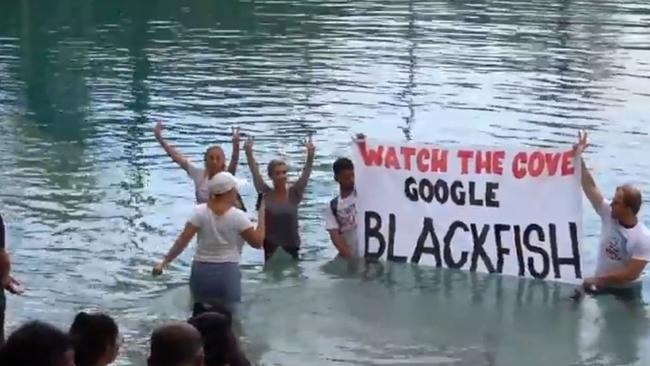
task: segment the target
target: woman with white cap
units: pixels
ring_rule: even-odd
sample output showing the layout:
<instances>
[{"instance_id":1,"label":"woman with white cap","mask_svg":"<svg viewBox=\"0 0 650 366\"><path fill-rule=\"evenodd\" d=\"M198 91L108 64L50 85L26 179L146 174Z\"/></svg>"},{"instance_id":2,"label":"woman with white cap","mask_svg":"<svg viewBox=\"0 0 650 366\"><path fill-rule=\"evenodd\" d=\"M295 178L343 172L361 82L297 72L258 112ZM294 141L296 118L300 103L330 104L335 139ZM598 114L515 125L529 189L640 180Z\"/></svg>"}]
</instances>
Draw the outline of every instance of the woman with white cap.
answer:
<instances>
[{"instance_id":1,"label":"woman with white cap","mask_svg":"<svg viewBox=\"0 0 650 366\"><path fill-rule=\"evenodd\" d=\"M235 312L241 300L240 248L247 242L254 248L262 247L265 234L265 209L259 210L257 228L251 221L245 212L235 207L237 196L237 181L229 172L219 172L208 181L208 202L196 206L184 229L162 261L153 268L153 275L158 276L188 245L194 236L198 233L197 249L193 260L190 279L190 289L194 302L208 302L212 300L220 300L225 303Z\"/></svg>"}]
</instances>

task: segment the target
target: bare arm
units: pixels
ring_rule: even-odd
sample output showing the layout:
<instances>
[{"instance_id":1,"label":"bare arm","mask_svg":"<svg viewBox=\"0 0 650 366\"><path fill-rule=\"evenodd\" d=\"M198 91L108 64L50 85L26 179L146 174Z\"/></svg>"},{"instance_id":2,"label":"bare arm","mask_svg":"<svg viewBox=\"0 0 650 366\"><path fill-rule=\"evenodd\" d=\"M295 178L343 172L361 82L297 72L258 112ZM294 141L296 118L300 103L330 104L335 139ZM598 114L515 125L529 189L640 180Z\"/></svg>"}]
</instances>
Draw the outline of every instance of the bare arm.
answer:
<instances>
[{"instance_id":1,"label":"bare arm","mask_svg":"<svg viewBox=\"0 0 650 366\"><path fill-rule=\"evenodd\" d=\"M189 163L185 156L183 155L171 145L163 139L162 134L162 130L163 128L162 123L158 122L154 128L154 132L156 139L163 148L167 154L175 162L182 168L187 171L188 167L189 167Z\"/></svg>"},{"instance_id":2,"label":"bare arm","mask_svg":"<svg viewBox=\"0 0 650 366\"><path fill-rule=\"evenodd\" d=\"M259 171L259 169L254 157L252 148L253 146L253 141L250 137L245 144L245 151L248 165L252 175L253 179L254 185L258 193L265 193L271 190L269 186L265 183Z\"/></svg>"},{"instance_id":3,"label":"bare arm","mask_svg":"<svg viewBox=\"0 0 650 366\"><path fill-rule=\"evenodd\" d=\"M574 147L574 154L579 158L581 167L581 183L583 191L596 211L598 211L602 205L604 198L595 181L584 161L582 155L588 144L586 132L579 132L579 141Z\"/></svg>"},{"instance_id":4,"label":"bare arm","mask_svg":"<svg viewBox=\"0 0 650 366\"><path fill-rule=\"evenodd\" d=\"M332 229L328 230L330 238L332 242L342 257L347 258L351 257L352 255L348 246L343 237L340 233L338 229Z\"/></svg>"},{"instance_id":5,"label":"bare arm","mask_svg":"<svg viewBox=\"0 0 650 366\"><path fill-rule=\"evenodd\" d=\"M594 179L586 165L582 156L580 156L581 168L581 182L582 188L585 194L589 200L593 208L598 211L602 205L604 198L601 192L597 186Z\"/></svg>"},{"instance_id":6,"label":"bare arm","mask_svg":"<svg viewBox=\"0 0 650 366\"><path fill-rule=\"evenodd\" d=\"M188 222L185 226L184 229L178 237L161 263L157 265L154 269L154 275L158 275L161 274L163 269L165 268L184 251L198 230L198 228Z\"/></svg>"},{"instance_id":7,"label":"bare arm","mask_svg":"<svg viewBox=\"0 0 650 366\"><path fill-rule=\"evenodd\" d=\"M313 144L311 134L305 144L307 151L307 156L305 164L302 171L301 175L295 184L295 188L302 192L306 187L308 183L312 170L314 161L315 153L315 147Z\"/></svg>"},{"instance_id":8,"label":"bare arm","mask_svg":"<svg viewBox=\"0 0 650 366\"><path fill-rule=\"evenodd\" d=\"M8 291L13 294L21 294L23 291L19 288L20 284L16 279L11 276L11 262L9 254L6 250L5 245L5 230L4 223L0 215L0 286Z\"/></svg>"},{"instance_id":9,"label":"bare arm","mask_svg":"<svg viewBox=\"0 0 650 366\"><path fill-rule=\"evenodd\" d=\"M239 161L240 149L240 141L239 128L233 128L232 147L232 152L230 161L228 167L228 172L235 176Z\"/></svg>"},{"instance_id":10,"label":"bare arm","mask_svg":"<svg viewBox=\"0 0 650 366\"><path fill-rule=\"evenodd\" d=\"M241 233L242 237L254 248L262 248L265 238L265 205L263 200L258 210L258 223L256 229L250 228L246 230Z\"/></svg>"},{"instance_id":11,"label":"bare arm","mask_svg":"<svg viewBox=\"0 0 650 366\"><path fill-rule=\"evenodd\" d=\"M636 280L640 276L646 265L648 261L637 259L632 258L627 264L624 268L617 270L607 274L596 277L594 281L596 286L608 286L626 283Z\"/></svg>"},{"instance_id":12,"label":"bare arm","mask_svg":"<svg viewBox=\"0 0 650 366\"><path fill-rule=\"evenodd\" d=\"M10 273L11 267L10 258L8 253L5 248L5 228L3 220L0 215L0 281L4 280Z\"/></svg>"},{"instance_id":13,"label":"bare arm","mask_svg":"<svg viewBox=\"0 0 650 366\"><path fill-rule=\"evenodd\" d=\"M11 271L11 264L9 254L4 248L0 248L0 282L4 281L9 275Z\"/></svg>"}]
</instances>

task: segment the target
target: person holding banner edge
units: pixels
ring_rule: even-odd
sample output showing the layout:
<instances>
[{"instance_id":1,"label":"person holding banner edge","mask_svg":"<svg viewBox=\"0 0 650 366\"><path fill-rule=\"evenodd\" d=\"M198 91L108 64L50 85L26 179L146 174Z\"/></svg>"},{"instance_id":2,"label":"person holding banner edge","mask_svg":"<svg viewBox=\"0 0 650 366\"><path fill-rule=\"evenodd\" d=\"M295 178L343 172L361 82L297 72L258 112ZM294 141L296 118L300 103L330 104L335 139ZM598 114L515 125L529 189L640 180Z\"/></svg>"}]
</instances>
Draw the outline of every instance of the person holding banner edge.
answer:
<instances>
[{"instance_id":1,"label":"person holding banner edge","mask_svg":"<svg viewBox=\"0 0 650 366\"><path fill-rule=\"evenodd\" d=\"M331 199L326 206L324 214L326 230L327 230L332 243L338 251L338 256L347 259L359 257L356 217L356 194L354 170L353 162L349 158L341 157L334 162L332 167L334 175L334 180L339 184L339 190L338 195ZM362 134L357 134L352 140L357 143L366 137Z\"/></svg>"},{"instance_id":2,"label":"person holding banner edge","mask_svg":"<svg viewBox=\"0 0 650 366\"><path fill-rule=\"evenodd\" d=\"M650 231L646 225L639 221L638 215L642 202L642 196L638 188L628 184L618 186L611 202L605 199L586 165L582 155L588 145L587 132L579 132L578 143L574 145L574 152L581 165L581 184L584 192L596 212L601 218L601 235L597 265L594 277L584 279L582 289L575 295L580 296L582 292L594 295L611 294L623 299L631 299L640 297L641 282L640 277L650 259Z\"/></svg>"},{"instance_id":3,"label":"person holding banner edge","mask_svg":"<svg viewBox=\"0 0 650 366\"><path fill-rule=\"evenodd\" d=\"M326 228L332 243L338 251L338 256L345 258L351 258L357 255L356 212L356 192L354 186L354 167L352 161L347 158L341 157L336 160L333 165L334 177L339 186L339 194L331 200L328 203L324 213Z\"/></svg>"}]
</instances>

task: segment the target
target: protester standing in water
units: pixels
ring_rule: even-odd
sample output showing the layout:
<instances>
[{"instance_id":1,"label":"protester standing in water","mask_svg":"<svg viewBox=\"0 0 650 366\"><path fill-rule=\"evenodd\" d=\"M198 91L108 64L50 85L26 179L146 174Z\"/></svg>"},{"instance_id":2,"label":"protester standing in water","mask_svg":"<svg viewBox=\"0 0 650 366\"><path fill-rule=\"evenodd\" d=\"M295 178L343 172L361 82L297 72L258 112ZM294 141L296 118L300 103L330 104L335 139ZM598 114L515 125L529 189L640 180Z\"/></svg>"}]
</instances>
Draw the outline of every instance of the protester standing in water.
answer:
<instances>
[{"instance_id":1,"label":"protester standing in water","mask_svg":"<svg viewBox=\"0 0 650 366\"><path fill-rule=\"evenodd\" d=\"M13 294L20 294L22 291L18 288L19 284L11 275L11 264L9 255L6 249L5 242L6 235L5 234L5 227L2 215L0 215L0 291L0 345L4 343L4 329L6 305L6 300L4 291L6 290Z\"/></svg>"},{"instance_id":2,"label":"protester standing in water","mask_svg":"<svg viewBox=\"0 0 650 366\"><path fill-rule=\"evenodd\" d=\"M207 181L219 172L226 170L226 161L223 149L219 145L214 145L207 148L204 154L204 167L202 168L195 165L187 158L161 137L164 126L159 121L154 128L154 133L157 140L166 152L190 177L193 181L195 188L195 197L197 203L206 203L208 199ZM232 175L236 174L239 159L240 141L239 129L233 129L232 140L233 149L230 162L227 169ZM237 207L245 211L245 207L239 193L237 199Z\"/></svg>"},{"instance_id":3,"label":"protester standing in water","mask_svg":"<svg viewBox=\"0 0 650 366\"><path fill-rule=\"evenodd\" d=\"M153 270L153 275L158 276L188 245L194 236L198 233L197 249L192 264L190 280L190 289L194 302L209 302L214 299L226 303L235 313L241 300L240 249L246 241L254 248L260 248L264 242L265 224L264 209L259 210L257 229L252 223L245 212L235 207L237 196L237 182L229 172L219 172L208 181L208 202L196 206L184 229L160 264L156 265Z\"/></svg>"},{"instance_id":4,"label":"protester standing in water","mask_svg":"<svg viewBox=\"0 0 650 366\"><path fill-rule=\"evenodd\" d=\"M358 256L358 247L356 217L356 194L354 176L354 166L351 160L347 158L338 158L333 165L334 180L339 184L339 194L330 201L328 203L324 213L326 229L328 232L331 241L338 251L340 257L347 258L353 258Z\"/></svg>"},{"instance_id":5,"label":"protester standing in water","mask_svg":"<svg viewBox=\"0 0 650 366\"><path fill-rule=\"evenodd\" d=\"M581 165L581 184L584 192L596 212L601 218L601 234L599 251L595 276L584 279L583 290L592 294L612 294L620 298L627 299L640 297L641 284L640 277L650 258L650 231L644 224L639 221L638 215L642 202L642 197L639 189L627 184L617 187L611 202L603 197L583 159L582 154L588 145L586 132L579 134L579 141L574 147L574 151Z\"/></svg>"},{"instance_id":6,"label":"protester standing in water","mask_svg":"<svg viewBox=\"0 0 650 366\"><path fill-rule=\"evenodd\" d=\"M261 175L253 154L253 138L248 138L245 144L245 151L248 165L251 171L255 187L260 197L266 203L266 232L264 244L265 261L270 259L277 249L281 248L291 255L294 259L298 260L301 241L299 232L298 215L298 207L303 197L312 170L315 153L311 133L305 143L307 158L300 177L293 185L288 185L287 180L288 165L284 161L275 159L268 163L267 173L272 182L273 188L266 184Z\"/></svg>"}]
</instances>

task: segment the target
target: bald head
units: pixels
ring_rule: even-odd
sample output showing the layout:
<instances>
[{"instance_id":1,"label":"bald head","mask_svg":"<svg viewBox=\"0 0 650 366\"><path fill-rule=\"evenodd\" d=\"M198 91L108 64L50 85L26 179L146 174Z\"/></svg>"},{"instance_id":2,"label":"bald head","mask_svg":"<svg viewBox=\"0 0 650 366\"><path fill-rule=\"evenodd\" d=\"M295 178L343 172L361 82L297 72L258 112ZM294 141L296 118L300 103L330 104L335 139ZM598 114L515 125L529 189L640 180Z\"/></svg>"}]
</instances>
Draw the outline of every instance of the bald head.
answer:
<instances>
[{"instance_id":1,"label":"bald head","mask_svg":"<svg viewBox=\"0 0 650 366\"><path fill-rule=\"evenodd\" d=\"M642 195L639 189L631 185L627 184L620 187L620 189L623 194L623 201L624 205L630 209L635 215L639 213L642 203Z\"/></svg>"},{"instance_id":2,"label":"bald head","mask_svg":"<svg viewBox=\"0 0 650 366\"><path fill-rule=\"evenodd\" d=\"M203 363L203 354L201 334L192 326L183 322L172 322L158 328L152 333L150 355L148 362L149 366L201 366Z\"/></svg>"}]
</instances>

